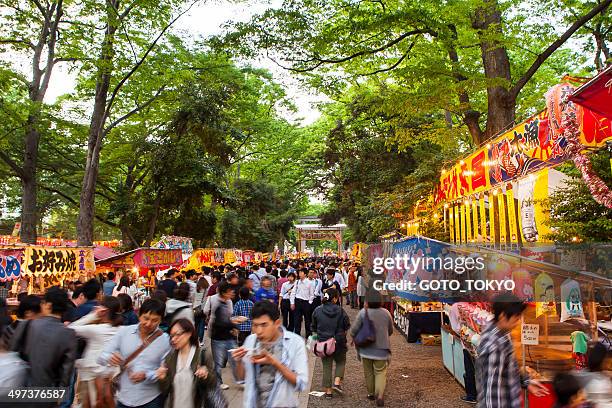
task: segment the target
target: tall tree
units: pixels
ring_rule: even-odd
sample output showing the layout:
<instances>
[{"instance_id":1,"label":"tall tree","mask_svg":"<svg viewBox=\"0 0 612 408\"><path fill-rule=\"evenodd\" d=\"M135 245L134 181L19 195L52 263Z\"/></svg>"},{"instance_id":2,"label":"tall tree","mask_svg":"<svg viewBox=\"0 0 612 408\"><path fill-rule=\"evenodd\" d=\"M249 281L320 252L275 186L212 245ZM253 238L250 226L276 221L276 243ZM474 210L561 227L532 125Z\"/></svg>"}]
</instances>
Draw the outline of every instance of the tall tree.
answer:
<instances>
[{"instance_id":1,"label":"tall tree","mask_svg":"<svg viewBox=\"0 0 612 408\"><path fill-rule=\"evenodd\" d=\"M546 1L484 0L439 2L425 1L388 1L356 2L348 0L334 0L323 3L300 0L283 2L281 8L269 9L248 23L234 23L234 29L219 44L234 52L252 56L262 52L284 67L298 73L308 73L308 82L337 97L345 88L347 83L360 83L370 76L379 76L383 83L403 86L404 102L396 109L405 109L407 105L418 105L424 102L426 109L434 107L452 112L469 130L474 144L478 145L514 123L519 96L543 65L575 33L593 18L608 9L612 0L587 2L586 10L576 17L560 32L554 25L565 16L554 14L560 10ZM534 20L531 16L532 11L544 16ZM565 15L572 15L574 10L564 10Z\"/></svg>"},{"instance_id":2,"label":"tall tree","mask_svg":"<svg viewBox=\"0 0 612 408\"><path fill-rule=\"evenodd\" d=\"M101 10L97 10L101 16L101 21L105 27L103 36L97 52L97 57L93 69L95 73L95 92L89 130L87 155L80 198L79 215L77 221L78 241L80 245L91 245L93 238L93 224L95 212L95 194L100 162L100 154L105 138L111 131L134 115L154 102L163 92L167 85L152 81L159 87L144 95L135 95L134 106L123 111L117 109L124 88L145 66L159 42L174 23L191 8L193 4L179 12L175 11L182 1L166 1L161 3L154 1L124 3L119 0L107 0ZM151 37L137 27L147 27L147 31L151 28L159 30ZM117 61L122 51L132 58L122 59L123 65ZM163 75L166 70L159 65L157 75ZM173 68L171 64L165 66L169 70Z\"/></svg>"},{"instance_id":3,"label":"tall tree","mask_svg":"<svg viewBox=\"0 0 612 408\"><path fill-rule=\"evenodd\" d=\"M60 62L72 60L68 48L60 45L60 38L70 42L71 35L69 28L73 25L69 16L65 16L64 0L39 1L3 0L0 5L5 11L2 15L0 27L0 51L8 51L28 61L32 72L26 76L14 71L5 71L5 75L9 74L18 81L12 81L12 85L25 88L27 92L27 100L21 101L25 104L23 122L9 132L23 132L23 154L20 161L7 151L0 148L0 157L10 168L14 175L20 179L22 187L21 212L21 241L27 243L35 243L37 235L36 229L39 218L37 207L38 176L37 171L39 145L43 128L41 121L44 109L44 102L55 66ZM3 94L2 103L7 104L7 95Z\"/></svg>"}]
</instances>

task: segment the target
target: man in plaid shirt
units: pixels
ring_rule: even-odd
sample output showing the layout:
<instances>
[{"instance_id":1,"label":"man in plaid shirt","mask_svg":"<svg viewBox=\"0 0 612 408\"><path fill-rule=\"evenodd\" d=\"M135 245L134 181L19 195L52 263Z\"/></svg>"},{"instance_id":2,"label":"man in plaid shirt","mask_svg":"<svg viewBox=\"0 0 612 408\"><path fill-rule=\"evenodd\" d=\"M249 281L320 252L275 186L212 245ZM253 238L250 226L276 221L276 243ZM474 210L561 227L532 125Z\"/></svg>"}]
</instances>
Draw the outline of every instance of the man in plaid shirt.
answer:
<instances>
[{"instance_id":1,"label":"man in plaid shirt","mask_svg":"<svg viewBox=\"0 0 612 408\"><path fill-rule=\"evenodd\" d=\"M243 344L245 339L251 334L252 328L252 320L251 315L254 304L250 299L250 290L246 287L242 287L239 292L239 296L240 300L235 304L233 312L233 316L243 316L248 319L243 323L237 324L239 332L238 337L238 344L239 348Z\"/></svg>"},{"instance_id":2,"label":"man in plaid shirt","mask_svg":"<svg viewBox=\"0 0 612 408\"><path fill-rule=\"evenodd\" d=\"M0 299L6 300L9 296L9 287L10 283L8 282L0 282Z\"/></svg>"},{"instance_id":3,"label":"man in plaid shirt","mask_svg":"<svg viewBox=\"0 0 612 408\"><path fill-rule=\"evenodd\" d=\"M520 299L510 293L497 295L493 300L494 319L483 332L477 351L476 376L478 385L478 408L521 408L521 389L526 388L535 395L539 396L547 394L547 390L538 382L520 374L510 333L519 323L526 306Z\"/></svg>"}]
</instances>

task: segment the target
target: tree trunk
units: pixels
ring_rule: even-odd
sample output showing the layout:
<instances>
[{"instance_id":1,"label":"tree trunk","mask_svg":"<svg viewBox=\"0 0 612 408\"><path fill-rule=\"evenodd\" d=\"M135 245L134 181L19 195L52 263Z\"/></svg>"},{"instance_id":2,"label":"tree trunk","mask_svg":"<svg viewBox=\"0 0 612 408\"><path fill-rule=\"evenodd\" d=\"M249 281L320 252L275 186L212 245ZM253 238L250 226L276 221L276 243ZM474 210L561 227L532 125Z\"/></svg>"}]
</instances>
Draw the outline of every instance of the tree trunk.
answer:
<instances>
[{"instance_id":1,"label":"tree trunk","mask_svg":"<svg viewBox=\"0 0 612 408\"><path fill-rule=\"evenodd\" d=\"M156 226L159 215L160 206L161 200L161 192L158 192L156 198L154 202L154 211L152 217L150 221L146 239L145 246L149 247L155 235Z\"/></svg>"},{"instance_id":2,"label":"tree trunk","mask_svg":"<svg viewBox=\"0 0 612 408\"><path fill-rule=\"evenodd\" d=\"M36 228L38 222L37 201L37 173L36 175L38 150L40 135L35 126L38 121L37 115L30 114L27 121L24 158L21 181L23 190L22 197L21 224L20 238L23 243L36 244L37 232Z\"/></svg>"},{"instance_id":3,"label":"tree trunk","mask_svg":"<svg viewBox=\"0 0 612 408\"><path fill-rule=\"evenodd\" d=\"M481 54L486 78L488 82L487 91L488 111L486 129L484 133L484 140L490 139L498 133L509 126L514 124L516 99L510 90L511 84L511 74L509 57L506 49L496 38L503 37L502 26L502 17L496 0L485 0L485 5L477 10L472 22L472 27L479 31Z\"/></svg>"},{"instance_id":4,"label":"tree trunk","mask_svg":"<svg viewBox=\"0 0 612 408\"><path fill-rule=\"evenodd\" d=\"M88 142L88 151L80 199L79 215L77 221L77 237L78 245L89 246L93 244L93 236L95 209L95 192L99 168L100 152L104 136L104 125L107 118L106 107L112 73L112 60L114 53L114 38L119 22L113 12L119 8L119 1L114 1L114 11L111 6L108 7L107 18L107 26L104 39L102 43L100 57L98 61L98 74L97 78L94 105L90 126Z\"/></svg>"},{"instance_id":5,"label":"tree trunk","mask_svg":"<svg viewBox=\"0 0 612 408\"><path fill-rule=\"evenodd\" d=\"M453 76L454 76L459 88L458 93L458 97L460 104L460 112L462 112L464 124L467 126L475 146L481 145L485 139L484 137L484 133L481 129L479 121L481 114L473 109L470 100L469 95L466 90L461 89L461 83L466 81L468 77L466 77L458 71L459 59L457 51L454 44L451 44L448 48L448 54L453 67ZM457 31L454 25L448 26L453 34L453 40L457 40Z\"/></svg>"},{"instance_id":6,"label":"tree trunk","mask_svg":"<svg viewBox=\"0 0 612 408\"><path fill-rule=\"evenodd\" d=\"M47 5L42 12L43 22L38 40L35 46L32 61L32 80L29 84L29 100L34 105L27 119L24 152L24 159L22 168L19 173L22 185L22 199L20 240L24 243L36 244L37 236L38 215L37 206L37 163L40 134L37 127L40 117L41 106L47 90L54 64L56 40L59 36L59 22L63 14L63 2L61 0ZM42 70L40 65L45 45L47 49L46 61Z\"/></svg>"}]
</instances>

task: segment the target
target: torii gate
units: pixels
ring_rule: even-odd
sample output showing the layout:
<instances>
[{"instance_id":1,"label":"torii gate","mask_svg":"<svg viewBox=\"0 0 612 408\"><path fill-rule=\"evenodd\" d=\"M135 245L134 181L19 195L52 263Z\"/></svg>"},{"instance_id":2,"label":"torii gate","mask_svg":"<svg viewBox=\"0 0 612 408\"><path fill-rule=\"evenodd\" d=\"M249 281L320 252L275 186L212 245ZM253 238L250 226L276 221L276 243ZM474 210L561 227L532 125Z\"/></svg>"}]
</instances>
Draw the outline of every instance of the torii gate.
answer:
<instances>
[{"instance_id":1,"label":"torii gate","mask_svg":"<svg viewBox=\"0 0 612 408\"><path fill-rule=\"evenodd\" d=\"M328 226L324 226L320 224L297 224L295 226L297 234L297 245L296 245L298 253L303 253L306 247L306 240L335 240L338 245L338 254L341 255L343 242L342 231L348 227L344 224L339 224ZM316 221L320 221L317 218Z\"/></svg>"}]
</instances>

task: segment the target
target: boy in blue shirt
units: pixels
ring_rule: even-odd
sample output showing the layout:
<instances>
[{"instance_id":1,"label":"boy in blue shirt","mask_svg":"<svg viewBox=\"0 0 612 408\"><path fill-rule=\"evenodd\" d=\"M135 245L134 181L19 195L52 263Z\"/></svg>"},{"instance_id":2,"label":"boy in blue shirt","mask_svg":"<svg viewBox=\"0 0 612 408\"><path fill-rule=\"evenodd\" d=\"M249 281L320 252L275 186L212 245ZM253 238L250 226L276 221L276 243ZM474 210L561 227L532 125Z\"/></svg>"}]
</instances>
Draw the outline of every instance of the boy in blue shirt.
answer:
<instances>
[{"instance_id":1,"label":"boy in blue shirt","mask_svg":"<svg viewBox=\"0 0 612 408\"><path fill-rule=\"evenodd\" d=\"M268 276L264 276L261 280L261 286L255 293L255 298L256 302L261 301L269 301L276 304L278 300L277 296L277 292L272 287L272 281Z\"/></svg>"}]
</instances>

